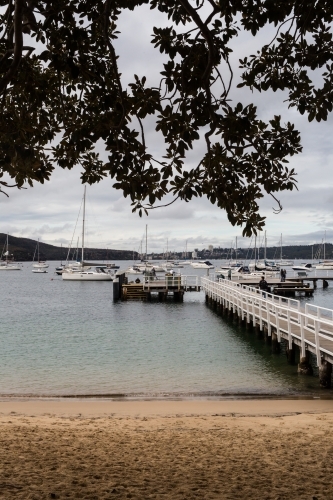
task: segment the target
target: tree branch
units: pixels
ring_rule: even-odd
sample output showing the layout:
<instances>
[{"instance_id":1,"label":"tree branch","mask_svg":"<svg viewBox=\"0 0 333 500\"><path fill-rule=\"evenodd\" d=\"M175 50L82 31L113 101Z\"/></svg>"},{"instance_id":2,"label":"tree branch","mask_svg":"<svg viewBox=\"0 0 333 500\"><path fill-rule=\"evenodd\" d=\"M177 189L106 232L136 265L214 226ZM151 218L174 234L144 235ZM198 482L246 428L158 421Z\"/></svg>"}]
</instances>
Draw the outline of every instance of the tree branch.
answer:
<instances>
[{"instance_id":1,"label":"tree branch","mask_svg":"<svg viewBox=\"0 0 333 500\"><path fill-rule=\"evenodd\" d=\"M12 63L9 69L4 77L0 81L0 93L5 89L18 68L21 60L22 54L23 45L22 22L22 17L24 0L15 0L14 23L14 54Z\"/></svg>"}]
</instances>

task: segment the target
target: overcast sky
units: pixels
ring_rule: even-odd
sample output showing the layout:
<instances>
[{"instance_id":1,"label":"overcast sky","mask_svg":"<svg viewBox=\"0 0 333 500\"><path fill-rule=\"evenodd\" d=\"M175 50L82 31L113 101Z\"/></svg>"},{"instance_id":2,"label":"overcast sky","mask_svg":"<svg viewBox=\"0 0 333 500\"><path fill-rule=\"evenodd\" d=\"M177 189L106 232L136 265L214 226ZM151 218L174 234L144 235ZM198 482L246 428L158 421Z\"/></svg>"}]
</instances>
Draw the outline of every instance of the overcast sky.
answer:
<instances>
[{"instance_id":1,"label":"overcast sky","mask_svg":"<svg viewBox=\"0 0 333 500\"><path fill-rule=\"evenodd\" d=\"M152 211L147 218L131 213L130 201L123 198L120 192L112 189L112 179L107 179L96 185L87 187L87 246L121 249L138 250L148 223L148 251L178 250L183 251L187 242L188 251L205 248L209 245L229 247L237 235L239 246L248 247L250 240L241 238L242 229L231 227L224 212L204 199L193 200L189 203L177 202L172 206ZM275 114L281 114L285 122L292 121L301 132L302 137L303 153L290 159L290 164L298 173L298 191L281 193L278 197L284 209L280 214L274 214L275 201L268 196L261 202L261 214L267 217L266 227L268 246L277 245L282 234L284 244L311 244L320 243L326 230L327 241L333 242L333 195L330 174L333 157L333 115L326 122L309 124L306 118L287 108L280 93L251 94L243 89L234 90L233 97L237 101L257 103L261 118L267 120ZM57 245L68 245L72 238L83 194L83 187L80 180L80 167L71 171L56 170L48 183L19 191L13 189L9 191L10 197L0 196L0 232L30 238ZM133 81L133 74L146 75L148 85L156 83L163 59L149 42L153 24L161 25L159 15L144 6L134 12L123 14L121 26L122 36L116 44L116 49L120 56L119 67L126 82ZM234 48L234 61L252 53L256 43L269 40L272 30L266 30L259 39L254 39L249 35L240 37ZM147 139L159 154L159 142L151 127ZM78 221L75 241L82 227ZM189 161L197 161L193 154Z\"/></svg>"}]
</instances>

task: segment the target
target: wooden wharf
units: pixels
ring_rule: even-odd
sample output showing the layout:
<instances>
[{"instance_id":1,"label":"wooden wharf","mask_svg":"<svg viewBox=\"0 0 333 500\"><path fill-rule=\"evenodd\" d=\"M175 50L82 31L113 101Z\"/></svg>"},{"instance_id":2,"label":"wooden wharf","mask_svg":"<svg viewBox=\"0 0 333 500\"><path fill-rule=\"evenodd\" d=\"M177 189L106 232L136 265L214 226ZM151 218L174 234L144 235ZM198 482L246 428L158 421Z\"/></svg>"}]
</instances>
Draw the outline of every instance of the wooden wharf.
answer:
<instances>
[{"instance_id":1,"label":"wooden wharf","mask_svg":"<svg viewBox=\"0 0 333 500\"><path fill-rule=\"evenodd\" d=\"M171 295L176 302L183 302L184 292L201 291L200 277L196 276L172 275L166 275L160 278L145 276L138 278L141 282L131 281L129 282L124 270L116 273L116 278L114 281L114 299L129 300L135 299L149 301L154 295L161 301L165 300Z\"/></svg>"},{"instance_id":2,"label":"wooden wharf","mask_svg":"<svg viewBox=\"0 0 333 500\"><path fill-rule=\"evenodd\" d=\"M295 359L295 347L298 346L300 351L300 362L297 369L301 373L311 373L310 353L314 354L319 371L320 386L325 387L331 387L331 378L333 359L333 310L324 308L307 303L303 308L299 300L280 296L268 292L264 292L255 287L223 279L216 280L210 277L204 277L201 281L206 298L206 302L212 304L215 308L233 315L247 325L251 324L260 330L268 338L277 349L283 338L287 344L286 350L288 358L291 362Z\"/></svg>"},{"instance_id":3,"label":"wooden wharf","mask_svg":"<svg viewBox=\"0 0 333 500\"><path fill-rule=\"evenodd\" d=\"M309 296L313 295L315 287L310 287L310 283L306 283L301 279L299 280L295 279L291 279L287 281L281 282L280 279L274 278L266 278L270 292L279 295L288 296L292 296L304 294L305 296ZM256 279L243 279L239 278L237 281L240 285L244 285L258 288L260 279L257 276Z\"/></svg>"},{"instance_id":4,"label":"wooden wharf","mask_svg":"<svg viewBox=\"0 0 333 500\"><path fill-rule=\"evenodd\" d=\"M323 282L323 288L325 288L329 286L329 281L333 281L333 277L329 276L316 276L312 277L306 276L299 276L291 278L286 278L286 282L292 281L297 282L303 283L306 282L312 282L313 286L313 288L317 288L317 284L319 280Z\"/></svg>"}]
</instances>

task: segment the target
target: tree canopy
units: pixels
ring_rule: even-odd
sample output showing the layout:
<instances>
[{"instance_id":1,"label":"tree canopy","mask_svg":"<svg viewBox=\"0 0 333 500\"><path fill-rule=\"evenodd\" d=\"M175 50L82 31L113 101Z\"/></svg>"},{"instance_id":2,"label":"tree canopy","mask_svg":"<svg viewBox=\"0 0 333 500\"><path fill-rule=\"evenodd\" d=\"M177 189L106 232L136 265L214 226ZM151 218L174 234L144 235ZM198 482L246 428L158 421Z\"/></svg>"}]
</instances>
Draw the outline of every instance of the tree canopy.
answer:
<instances>
[{"instance_id":1,"label":"tree canopy","mask_svg":"<svg viewBox=\"0 0 333 500\"><path fill-rule=\"evenodd\" d=\"M188 201L197 196L204 196L226 212L231 223L241 225L246 236L262 228L265 220L259 213L258 201L266 193L272 195L279 207L277 192L296 188L295 171L288 167L288 158L302 151L300 135L291 122L283 123L281 116L274 116L265 124L253 103L231 102L232 86L245 87L261 92L283 90L288 103L311 120L326 120L333 103L333 82L332 0L0 0L0 188L9 187L8 176L17 187L48 180L54 168L72 169L76 164L82 167L82 182L95 183L108 176L114 179L114 186L131 199L133 211L146 211L173 198ZM125 85L120 72L115 40L122 37L118 27L121 14L127 10L139 10L144 3L159 11L168 21L161 27L152 25L150 42L164 55L164 62L155 72L160 75L158 86L150 86L145 74L133 75L132 83ZM252 55L245 54L239 63L243 74L236 82L231 57L241 30L256 36L268 25L272 26L272 39ZM155 157L146 139L146 126L149 119L154 119L156 133L162 138L166 148L160 157ZM188 162L188 153L199 141L204 141L204 152L194 167ZM109 160L103 161L97 152L102 146L107 152Z\"/></svg>"}]
</instances>

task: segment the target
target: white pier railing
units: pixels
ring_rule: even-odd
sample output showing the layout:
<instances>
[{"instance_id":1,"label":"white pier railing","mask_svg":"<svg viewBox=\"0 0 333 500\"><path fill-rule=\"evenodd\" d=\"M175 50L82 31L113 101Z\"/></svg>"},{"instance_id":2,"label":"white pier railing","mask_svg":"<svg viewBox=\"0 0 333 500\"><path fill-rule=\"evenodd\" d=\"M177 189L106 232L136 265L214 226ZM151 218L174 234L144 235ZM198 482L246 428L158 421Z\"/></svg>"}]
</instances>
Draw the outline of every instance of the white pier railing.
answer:
<instances>
[{"instance_id":1,"label":"white pier railing","mask_svg":"<svg viewBox=\"0 0 333 500\"><path fill-rule=\"evenodd\" d=\"M143 290L148 291L153 291L162 288L174 290L175 288L179 290L185 290L191 289L199 291L200 287L200 280L199 276L195 275L188 275L190 276L176 274L171 276L166 275L160 278L150 277L146 277L146 278L143 284Z\"/></svg>"},{"instance_id":2,"label":"white pier railing","mask_svg":"<svg viewBox=\"0 0 333 500\"><path fill-rule=\"evenodd\" d=\"M333 363L333 310L323 308L307 303L304 308L298 300L277 296L250 286L244 285L223 279L217 280L210 277L203 277L201 281L204 292L208 297L227 308L232 310L249 323L252 319L253 324L258 324L261 330L265 324L270 337L273 329L280 343L282 337L288 341L290 349L293 342L301 347L301 356L305 357L306 348L316 354L317 364L320 368L322 358Z\"/></svg>"}]
</instances>

